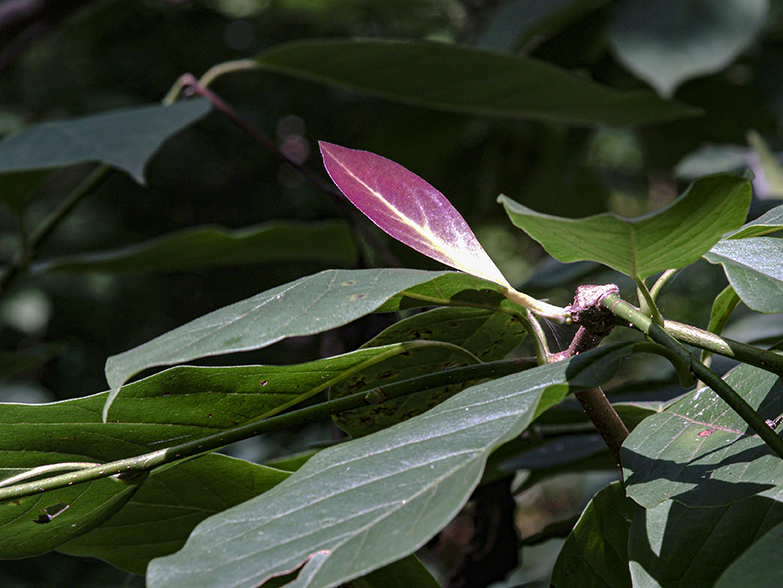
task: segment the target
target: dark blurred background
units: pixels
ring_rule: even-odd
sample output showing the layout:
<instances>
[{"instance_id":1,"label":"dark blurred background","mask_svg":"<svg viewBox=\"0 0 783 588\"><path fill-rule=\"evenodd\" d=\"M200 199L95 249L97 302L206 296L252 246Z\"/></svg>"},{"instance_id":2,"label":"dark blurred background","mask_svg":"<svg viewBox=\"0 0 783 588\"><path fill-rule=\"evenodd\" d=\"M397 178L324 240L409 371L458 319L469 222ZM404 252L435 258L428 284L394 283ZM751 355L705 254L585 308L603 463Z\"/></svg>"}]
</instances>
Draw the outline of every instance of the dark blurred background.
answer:
<instances>
[{"instance_id":1,"label":"dark blurred background","mask_svg":"<svg viewBox=\"0 0 783 588\"><path fill-rule=\"evenodd\" d=\"M512 283L561 304L569 303L575 283L619 280L590 265L540 267L544 252L509 223L495 199L501 193L542 212L575 218L608 210L628 216L643 214L670 202L695 176L716 171L755 171L758 211L771 207L783 192L767 179L747 136L753 130L773 152L780 150L783 109L783 43L779 0L648 2L537 0L0 0L0 137L35 123L160 102L181 74L200 75L218 63L245 58L286 41L320 37L361 37L438 40L530 55L617 89L647 89L705 109L702 117L642 128L572 127L562 124L471 117L410 107L259 71L226 74L212 88L244 117L305 165L325 176L316 147L319 140L377 152L404 165L441 190L461 212ZM49 274L21 276L0 299L0 342L4 353L37 348L50 360L0 380L0 400L34 402L60 400L105 391L105 359L215 309L329 266L313 262L287 262L168 274ZM344 217L326 196L216 111L167 142L148 166L146 188L117 172L95 193L83 201L38 253L40 258L113 248L204 223L238 228L279 219L310 221ZM143 582L96 562L52 555L32 560L0 563L2 586L140 586ZM213 360L230 364L302 362L359 346L383 326L383 320L368 319L333 333L282 342L259 352ZM725 286L720 269L701 261L676 277L661 302L667 317L705 324L711 298ZM86 172L80 167L61 171L32 199L23 221L33 228ZM580 479L543 493L544 512L578 509L593 481ZM7 262L16 251L19 225L15 216L0 210L0 257ZM404 267L436 268L435 263L376 233ZM738 326L734 335L747 340L759 339L758 325ZM649 31L641 31L637 20L652 9ZM367 251L358 263L370 265L383 263ZM307 431L289 443L298 447L312 440ZM691 56L674 64L664 49ZM763 336L780 335L779 325Z\"/></svg>"}]
</instances>

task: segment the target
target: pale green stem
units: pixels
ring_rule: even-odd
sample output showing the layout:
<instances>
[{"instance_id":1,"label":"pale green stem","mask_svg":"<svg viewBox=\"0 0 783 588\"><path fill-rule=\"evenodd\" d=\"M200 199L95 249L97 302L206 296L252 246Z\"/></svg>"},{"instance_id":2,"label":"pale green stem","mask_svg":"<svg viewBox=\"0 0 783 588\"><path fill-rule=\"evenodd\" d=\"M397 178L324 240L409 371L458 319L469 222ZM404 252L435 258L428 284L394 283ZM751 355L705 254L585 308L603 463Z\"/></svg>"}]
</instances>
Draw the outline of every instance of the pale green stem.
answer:
<instances>
[{"instance_id":1,"label":"pale green stem","mask_svg":"<svg viewBox=\"0 0 783 588\"><path fill-rule=\"evenodd\" d=\"M669 269L662 273L662 274L650 289L650 294L652 299L656 300L658 295L660 291L667 282L677 273L678 269Z\"/></svg>"},{"instance_id":2,"label":"pale green stem","mask_svg":"<svg viewBox=\"0 0 783 588\"><path fill-rule=\"evenodd\" d=\"M511 287L499 284L500 291L510 300L529 310L533 313L537 315L548 319L559 324L570 323L571 317L570 312L564 308L555 306L537 299L518 291Z\"/></svg>"},{"instance_id":3,"label":"pale green stem","mask_svg":"<svg viewBox=\"0 0 783 588\"><path fill-rule=\"evenodd\" d=\"M664 321L655 303L654 298L648 288L645 280L634 276L634 280L637 286L637 293L639 300L639 307L641 312L650 317L657 324L662 326Z\"/></svg>"}]
</instances>

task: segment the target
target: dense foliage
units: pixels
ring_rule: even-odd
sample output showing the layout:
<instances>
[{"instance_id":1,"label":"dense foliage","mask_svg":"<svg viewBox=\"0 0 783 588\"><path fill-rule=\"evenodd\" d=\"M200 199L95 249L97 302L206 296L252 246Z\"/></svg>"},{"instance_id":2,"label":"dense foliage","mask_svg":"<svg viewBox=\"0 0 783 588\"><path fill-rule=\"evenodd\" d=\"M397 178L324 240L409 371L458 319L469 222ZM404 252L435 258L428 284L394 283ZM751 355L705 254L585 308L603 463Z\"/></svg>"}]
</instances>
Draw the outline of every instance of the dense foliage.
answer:
<instances>
[{"instance_id":1,"label":"dense foliage","mask_svg":"<svg viewBox=\"0 0 783 588\"><path fill-rule=\"evenodd\" d=\"M782 322L783 306L783 169L776 154L782 111L779 2L758 0L641 0L461 2L456 0L27 2L0 1L0 191L3 268L0 277L0 582L4 586L294 587L497 586L613 587L783 585L783 386Z\"/></svg>"}]
</instances>

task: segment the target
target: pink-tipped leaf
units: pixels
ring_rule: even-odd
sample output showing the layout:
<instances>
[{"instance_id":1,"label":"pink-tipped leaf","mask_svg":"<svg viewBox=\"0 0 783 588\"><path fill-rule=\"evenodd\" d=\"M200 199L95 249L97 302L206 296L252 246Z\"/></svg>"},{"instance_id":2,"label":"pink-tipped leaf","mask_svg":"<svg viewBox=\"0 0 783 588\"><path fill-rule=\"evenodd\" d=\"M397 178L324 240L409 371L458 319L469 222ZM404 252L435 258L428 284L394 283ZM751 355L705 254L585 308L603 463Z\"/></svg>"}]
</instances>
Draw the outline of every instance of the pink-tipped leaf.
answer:
<instances>
[{"instance_id":1,"label":"pink-tipped leaf","mask_svg":"<svg viewBox=\"0 0 783 588\"><path fill-rule=\"evenodd\" d=\"M465 221L444 195L417 175L391 160L369 152L350 149L329 143L319 142L326 169L333 181L351 202L380 228L394 238L421 253L446 265L506 287L510 287L500 271L487 254Z\"/></svg>"}]
</instances>

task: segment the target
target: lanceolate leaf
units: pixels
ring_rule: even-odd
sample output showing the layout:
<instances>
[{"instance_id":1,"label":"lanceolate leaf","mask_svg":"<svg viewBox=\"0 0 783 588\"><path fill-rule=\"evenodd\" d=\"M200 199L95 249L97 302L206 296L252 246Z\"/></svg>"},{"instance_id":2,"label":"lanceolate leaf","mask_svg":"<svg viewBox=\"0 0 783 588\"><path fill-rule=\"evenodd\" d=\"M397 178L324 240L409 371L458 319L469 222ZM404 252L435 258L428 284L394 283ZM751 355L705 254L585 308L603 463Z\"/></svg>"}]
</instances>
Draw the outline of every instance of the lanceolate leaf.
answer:
<instances>
[{"instance_id":1,"label":"lanceolate leaf","mask_svg":"<svg viewBox=\"0 0 783 588\"><path fill-rule=\"evenodd\" d=\"M727 238L736 239L761 236L778 231L783 229L783 206L779 206L770 210L753 221L746 224L740 229L727 236Z\"/></svg>"},{"instance_id":2,"label":"lanceolate leaf","mask_svg":"<svg viewBox=\"0 0 783 588\"><path fill-rule=\"evenodd\" d=\"M733 288L747 306L756 311L766 313L778 313L783 312L783 244L782 238L762 237L737 238L726 239L716 243L704 257L712 263L722 265Z\"/></svg>"},{"instance_id":3,"label":"lanceolate leaf","mask_svg":"<svg viewBox=\"0 0 783 588\"><path fill-rule=\"evenodd\" d=\"M348 226L341 222L328 221L315 223L275 222L231 231L221 227L205 226L169 234L125 248L93 253L75 255L47 260L34 265L34 271L101 272L169 272L259 263L287 261L318 261L333 264L349 265L356 261L356 252Z\"/></svg>"},{"instance_id":4,"label":"lanceolate leaf","mask_svg":"<svg viewBox=\"0 0 783 588\"><path fill-rule=\"evenodd\" d=\"M354 150L327 143L319 142L325 166L333 181L355 206L389 235L423 254L449 266L508 287L508 283L482 247L463 218L442 194L422 179L398 164L383 157L364 151Z\"/></svg>"},{"instance_id":5,"label":"lanceolate leaf","mask_svg":"<svg viewBox=\"0 0 783 588\"><path fill-rule=\"evenodd\" d=\"M106 374L111 390L104 409L104 419L121 386L132 376L149 367L176 364L203 357L261 348L288 337L318 333L343 325L372 312L392 296L407 288L442 275L442 273L411 270L378 269L374 270L329 270L297 280L206 315L140 346L107 359Z\"/></svg>"},{"instance_id":6,"label":"lanceolate leaf","mask_svg":"<svg viewBox=\"0 0 783 588\"><path fill-rule=\"evenodd\" d=\"M725 233L741 226L746 216L752 194L750 182L738 176L716 175L697 180L684 194L667 206L648 215L634 219L627 219L611 213L606 213L582 219L566 219L538 213L503 196L499 197L513 223L541 243L550 255L563 262L571 262L587 260L599 262L632 277L644 278L663 270L684 267L696 261L712 247Z\"/></svg>"},{"instance_id":7,"label":"lanceolate leaf","mask_svg":"<svg viewBox=\"0 0 783 588\"><path fill-rule=\"evenodd\" d=\"M644 507L651 508L669 498L691 506L711 506L731 503L783 483L783 463L749 427L744 421L708 388L702 388L675 401L663 411L644 420L636 427L623 444L622 457L628 495ZM777 375L747 365L742 365L726 375L725 380L766 419L774 419L783 413L783 388Z\"/></svg>"},{"instance_id":8,"label":"lanceolate leaf","mask_svg":"<svg viewBox=\"0 0 783 588\"><path fill-rule=\"evenodd\" d=\"M180 553L151 562L147 577L149 588L253 587L272 576L303 566L297 580L287 585L291 588L336 586L412 553L445 525L467 500L481 476L485 460L493 448L519 435L538 414L574 389L597 385L613 374L620 358L630 349L625 345L603 347L570 359L471 387L422 415L395 426L319 453L288 479L260 497L211 518L197 527Z\"/></svg>"},{"instance_id":9,"label":"lanceolate leaf","mask_svg":"<svg viewBox=\"0 0 783 588\"><path fill-rule=\"evenodd\" d=\"M332 85L416 106L475 115L522 118L582 124L634 125L665 121L700 114L698 109L676 102L663 100L649 92L619 92L547 63L523 56L491 52L455 44L380 40L320 40L289 43L271 49L255 57L256 66L263 69Z\"/></svg>"},{"instance_id":10,"label":"lanceolate leaf","mask_svg":"<svg viewBox=\"0 0 783 588\"><path fill-rule=\"evenodd\" d=\"M144 184L144 169L148 160L167 139L202 117L211 109L210 103L202 98L182 102L169 106L151 106L95 115L76 119L43 123L31 126L23 131L0 142L0 173L15 172L56 168L82 162L101 162L126 172L140 184Z\"/></svg>"}]
</instances>

